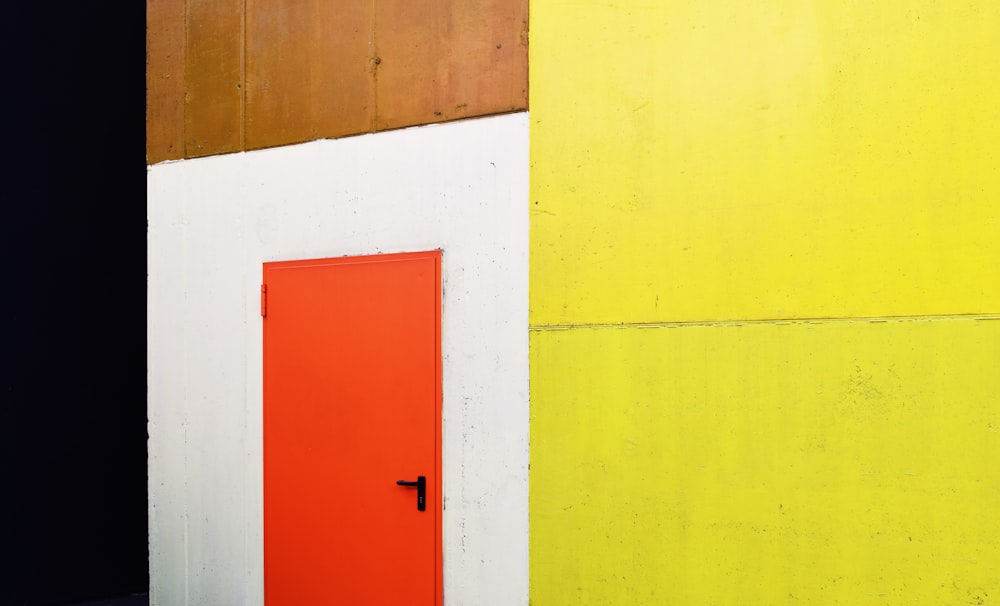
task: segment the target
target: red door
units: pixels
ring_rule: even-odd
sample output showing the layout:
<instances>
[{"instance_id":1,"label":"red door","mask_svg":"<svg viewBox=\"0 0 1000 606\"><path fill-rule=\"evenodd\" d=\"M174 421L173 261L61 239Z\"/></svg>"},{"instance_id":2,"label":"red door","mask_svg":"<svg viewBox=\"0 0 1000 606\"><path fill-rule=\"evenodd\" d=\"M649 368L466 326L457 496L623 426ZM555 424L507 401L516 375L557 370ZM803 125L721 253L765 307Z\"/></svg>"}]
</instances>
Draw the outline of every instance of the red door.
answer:
<instances>
[{"instance_id":1,"label":"red door","mask_svg":"<svg viewBox=\"0 0 1000 606\"><path fill-rule=\"evenodd\" d=\"M442 601L440 447L441 412L440 337L440 251L416 253L265 263L262 308L264 328L264 586L266 606L359 606L440 605Z\"/></svg>"}]
</instances>

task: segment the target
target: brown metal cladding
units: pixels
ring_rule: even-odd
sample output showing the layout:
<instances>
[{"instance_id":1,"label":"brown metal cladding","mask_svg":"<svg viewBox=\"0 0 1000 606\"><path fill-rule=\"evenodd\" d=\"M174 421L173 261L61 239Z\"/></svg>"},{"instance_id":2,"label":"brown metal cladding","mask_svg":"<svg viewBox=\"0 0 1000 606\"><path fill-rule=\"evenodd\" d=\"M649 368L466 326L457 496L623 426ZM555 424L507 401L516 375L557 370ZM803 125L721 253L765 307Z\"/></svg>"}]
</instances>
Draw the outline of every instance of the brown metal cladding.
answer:
<instances>
[{"instance_id":1,"label":"brown metal cladding","mask_svg":"<svg viewBox=\"0 0 1000 606\"><path fill-rule=\"evenodd\" d=\"M376 7L376 47L380 61L376 73L377 85L377 130L527 109L527 40L528 0L430 0L423 2L408 0L378 0Z\"/></svg>"},{"instance_id":2,"label":"brown metal cladding","mask_svg":"<svg viewBox=\"0 0 1000 606\"><path fill-rule=\"evenodd\" d=\"M243 0L187 0L186 106L185 113L185 157L196 157L242 150L243 101L242 80L243 36Z\"/></svg>"},{"instance_id":3,"label":"brown metal cladding","mask_svg":"<svg viewBox=\"0 0 1000 606\"><path fill-rule=\"evenodd\" d=\"M372 0L247 0L247 149L263 148L323 138L329 138L372 131L374 116L374 83L371 71L374 65Z\"/></svg>"},{"instance_id":4,"label":"brown metal cladding","mask_svg":"<svg viewBox=\"0 0 1000 606\"><path fill-rule=\"evenodd\" d=\"M147 0L147 163L297 143L310 140L527 109L527 34L528 0L185 0L154 0Z\"/></svg>"},{"instance_id":5,"label":"brown metal cladding","mask_svg":"<svg viewBox=\"0 0 1000 606\"><path fill-rule=\"evenodd\" d=\"M184 62L185 42L185 0L147 0L146 73L146 92L147 98L146 121L146 163L152 164L166 160L181 158L184 154L184 114L185 66Z\"/></svg>"}]
</instances>

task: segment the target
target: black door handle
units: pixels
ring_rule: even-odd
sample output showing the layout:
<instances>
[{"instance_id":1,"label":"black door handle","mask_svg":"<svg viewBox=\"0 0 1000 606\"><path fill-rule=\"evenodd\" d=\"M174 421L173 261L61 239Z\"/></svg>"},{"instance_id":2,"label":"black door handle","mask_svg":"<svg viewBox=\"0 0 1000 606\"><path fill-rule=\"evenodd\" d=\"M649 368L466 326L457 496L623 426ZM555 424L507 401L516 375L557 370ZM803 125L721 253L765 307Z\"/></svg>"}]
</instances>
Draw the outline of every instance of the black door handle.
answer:
<instances>
[{"instance_id":1,"label":"black door handle","mask_svg":"<svg viewBox=\"0 0 1000 606\"><path fill-rule=\"evenodd\" d=\"M417 507L418 511L426 511L426 476L418 476L417 481L411 481L399 480L395 483L399 486L416 487L417 489Z\"/></svg>"}]
</instances>

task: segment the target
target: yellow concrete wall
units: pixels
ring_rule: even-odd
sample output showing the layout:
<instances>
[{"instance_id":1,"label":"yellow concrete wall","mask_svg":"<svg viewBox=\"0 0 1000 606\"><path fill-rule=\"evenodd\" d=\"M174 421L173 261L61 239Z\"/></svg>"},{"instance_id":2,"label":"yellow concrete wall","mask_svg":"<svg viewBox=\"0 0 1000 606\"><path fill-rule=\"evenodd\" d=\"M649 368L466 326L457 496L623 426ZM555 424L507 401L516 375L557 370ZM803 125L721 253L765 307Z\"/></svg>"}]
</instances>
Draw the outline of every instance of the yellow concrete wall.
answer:
<instances>
[{"instance_id":1,"label":"yellow concrete wall","mask_svg":"<svg viewBox=\"0 0 1000 606\"><path fill-rule=\"evenodd\" d=\"M575 3L534 2L531 7L530 78L532 124L532 321L543 324L702 319L863 316L995 312L1000 308L1000 236L1000 5L990 0L955 3L932 0L848 1L612 0Z\"/></svg>"},{"instance_id":2,"label":"yellow concrete wall","mask_svg":"<svg viewBox=\"0 0 1000 606\"><path fill-rule=\"evenodd\" d=\"M652 2L614 1L531 4L531 136L531 599L533 606L572 604L976 604L1000 596L1000 421L1000 3L984 2L818 0L741 3L724 0Z\"/></svg>"},{"instance_id":3,"label":"yellow concrete wall","mask_svg":"<svg viewBox=\"0 0 1000 606\"><path fill-rule=\"evenodd\" d=\"M568 604L923 604L976 604L976 598L996 600L1000 575L1000 320L959 320L678 326L640 329L590 328L532 332L531 593L533 606Z\"/></svg>"}]
</instances>

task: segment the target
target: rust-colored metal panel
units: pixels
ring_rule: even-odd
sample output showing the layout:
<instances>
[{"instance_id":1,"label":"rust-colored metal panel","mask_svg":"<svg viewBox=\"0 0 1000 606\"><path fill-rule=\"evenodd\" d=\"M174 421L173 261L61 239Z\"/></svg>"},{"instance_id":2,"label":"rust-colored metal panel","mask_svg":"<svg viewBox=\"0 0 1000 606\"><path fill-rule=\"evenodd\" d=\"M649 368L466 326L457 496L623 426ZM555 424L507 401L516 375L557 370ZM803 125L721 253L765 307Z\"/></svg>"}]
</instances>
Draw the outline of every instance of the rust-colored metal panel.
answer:
<instances>
[{"instance_id":1,"label":"rust-colored metal panel","mask_svg":"<svg viewBox=\"0 0 1000 606\"><path fill-rule=\"evenodd\" d=\"M255 149L372 131L374 111L372 0L247 0L247 149Z\"/></svg>"},{"instance_id":2,"label":"rust-colored metal panel","mask_svg":"<svg viewBox=\"0 0 1000 606\"><path fill-rule=\"evenodd\" d=\"M196 157L242 150L243 96L242 85L243 31L243 0L187 0L186 35L187 44L186 61L185 157Z\"/></svg>"},{"instance_id":3,"label":"rust-colored metal panel","mask_svg":"<svg viewBox=\"0 0 1000 606\"><path fill-rule=\"evenodd\" d=\"M423 2L408 0L376 0L376 45L380 60L376 74L377 106L376 126L378 130L517 110L527 109L527 40L528 0L430 0Z\"/></svg>"},{"instance_id":4,"label":"rust-colored metal panel","mask_svg":"<svg viewBox=\"0 0 1000 606\"><path fill-rule=\"evenodd\" d=\"M184 154L184 133L185 37L185 0L146 0L147 34L146 39L146 164L182 158Z\"/></svg>"}]
</instances>

